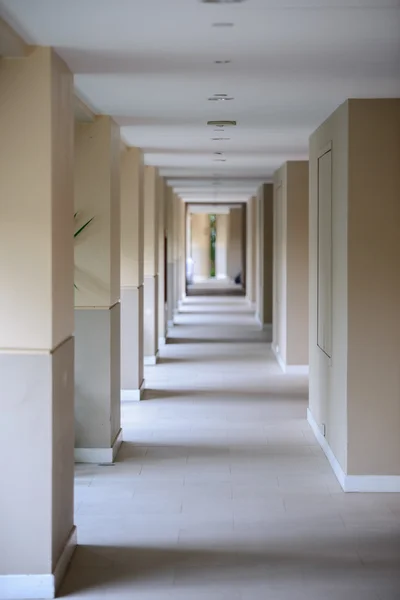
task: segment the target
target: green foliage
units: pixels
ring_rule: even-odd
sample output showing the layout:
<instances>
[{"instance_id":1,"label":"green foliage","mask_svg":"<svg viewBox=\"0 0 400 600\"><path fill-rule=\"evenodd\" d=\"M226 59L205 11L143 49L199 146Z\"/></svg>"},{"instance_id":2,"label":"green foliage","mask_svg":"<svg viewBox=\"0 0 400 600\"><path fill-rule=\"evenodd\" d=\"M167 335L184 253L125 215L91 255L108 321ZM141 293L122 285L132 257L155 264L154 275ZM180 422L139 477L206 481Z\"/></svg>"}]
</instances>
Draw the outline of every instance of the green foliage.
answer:
<instances>
[{"instance_id":1,"label":"green foliage","mask_svg":"<svg viewBox=\"0 0 400 600\"><path fill-rule=\"evenodd\" d=\"M215 265L216 257L216 237L217 233L216 228L216 215L209 215L210 225L210 276L215 278L216 274L216 263Z\"/></svg>"}]
</instances>

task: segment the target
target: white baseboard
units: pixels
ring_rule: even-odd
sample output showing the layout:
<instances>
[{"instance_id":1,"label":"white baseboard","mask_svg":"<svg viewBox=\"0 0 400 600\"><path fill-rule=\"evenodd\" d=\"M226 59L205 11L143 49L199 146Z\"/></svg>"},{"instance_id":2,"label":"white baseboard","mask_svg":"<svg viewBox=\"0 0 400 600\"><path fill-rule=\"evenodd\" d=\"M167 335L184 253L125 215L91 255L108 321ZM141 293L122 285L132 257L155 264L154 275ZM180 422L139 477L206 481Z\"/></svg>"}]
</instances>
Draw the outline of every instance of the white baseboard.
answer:
<instances>
[{"instance_id":1,"label":"white baseboard","mask_svg":"<svg viewBox=\"0 0 400 600\"><path fill-rule=\"evenodd\" d=\"M262 323L262 321L259 315L259 314L256 313L255 318L261 330L265 332L269 332L272 336L273 327L272 323L265 323L267 324Z\"/></svg>"},{"instance_id":2,"label":"white baseboard","mask_svg":"<svg viewBox=\"0 0 400 600\"><path fill-rule=\"evenodd\" d=\"M159 347L165 346L166 344L166 337L159 337Z\"/></svg>"},{"instance_id":3,"label":"white baseboard","mask_svg":"<svg viewBox=\"0 0 400 600\"><path fill-rule=\"evenodd\" d=\"M125 390L121 390L121 401L138 401L142 400L145 388L145 379L143 379L142 383L139 389Z\"/></svg>"},{"instance_id":4,"label":"white baseboard","mask_svg":"<svg viewBox=\"0 0 400 600\"><path fill-rule=\"evenodd\" d=\"M76 527L73 527L62 553L52 574L26 575L28 574L16 575L0 575L0 600L34 600L39 598L44 600L55 599L57 591L65 575L67 569L71 560L77 544L77 536Z\"/></svg>"},{"instance_id":5,"label":"white baseboard","mask_svg":"<svg viewBox=\"0 0 400 600\"><path fill-rule=\"evenodd\" d=\"M362 475L347 475L343 470L333 453L326 439L322 433L310 410L311 409L307 409L307 419L317 440L325 454L343 490L350 493L400 493L400 476Z\"/></svg>"},{"instance_id":6,"label":"white baseboard","mask_svg":"<svg viewBox=\"0 0 400 600\"><path fill-rule=\"evenodd\" d=\"M157 354L152 356L144 356L144 366L154 366L157 364L159 356L159 355L158 351Z\"/></svg>"},{"instance_id":7,"label":"white baseboard","mask_svg":"<svg viewBox=\"0 0 400 600\"><path fill-rule=\"evenodd\" d=\"M120 429L111 447L109 448L75 448L74 453L75 463L100 464L111 464L113 463L122 443L122 429Z\"/></svg>"},{"instance_id":8,"label":"white baseboard","mask_svg":"<svg viewBox=\"0 0 400 600\"><path fill-rule=\"evenodd\" d=\"M168 328L172 328L174 325L174 321L172 320L168 320Z\"/></svg>"},{"instance_id":9,"label":"white baseboard","mask_svg":"<svg viewBox=\"0 0 400 600\"><path fill-rule=\"evenodd\" d=\"M271 347L272 351L283 373L290 375L309 375L309 365L287 365L280 354L277 350L276 346L272 342Z\"/></svg>"}]
</instances>

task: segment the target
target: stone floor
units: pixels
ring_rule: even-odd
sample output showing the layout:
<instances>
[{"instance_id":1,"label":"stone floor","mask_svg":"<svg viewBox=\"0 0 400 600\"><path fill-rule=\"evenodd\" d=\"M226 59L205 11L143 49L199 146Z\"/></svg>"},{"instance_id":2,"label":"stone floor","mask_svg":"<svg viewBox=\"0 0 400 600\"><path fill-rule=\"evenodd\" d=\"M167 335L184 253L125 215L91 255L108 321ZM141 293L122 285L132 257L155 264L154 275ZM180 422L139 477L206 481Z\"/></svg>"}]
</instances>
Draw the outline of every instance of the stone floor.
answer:
<instances>
[{"instance_id":1,"label":"stone floor","mask_svg":"<svg viewBox=\"0 0 400 600\"><path fill-rule=\"evenodd\" d=\"M60 594L73 599L106 600L400 600L400 497L394 494L343 494L306 421L307 379L282 375L243 298L193 298L186 301L167 346L162 349L160 365L146 369L147 390L145 402L123 404L124 443L115 466L78 466L76 474L76 517L79 545Z\"/></svg>"}]
</instances>

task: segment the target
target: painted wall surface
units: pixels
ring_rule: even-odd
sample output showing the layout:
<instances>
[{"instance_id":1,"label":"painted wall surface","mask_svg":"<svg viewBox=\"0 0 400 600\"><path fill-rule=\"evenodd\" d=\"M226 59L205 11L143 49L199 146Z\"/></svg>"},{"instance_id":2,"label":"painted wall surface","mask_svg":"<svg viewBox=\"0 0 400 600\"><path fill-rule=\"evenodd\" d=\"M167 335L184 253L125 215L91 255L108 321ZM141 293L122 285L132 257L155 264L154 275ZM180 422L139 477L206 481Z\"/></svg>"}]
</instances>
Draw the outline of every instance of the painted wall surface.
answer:
<instances>
[{"instance_id":1,"label":"painted wall surface","mask_svg":"<svg viewBox=\"0 0 400 600\"><path fill-rule=\"evenodd\" d=\"M95 217L90 225L75 242L75 279L77 287L75 291L75 307L110 307L120 300L120 229L121 225L120 200L120 139L119 128L109 116L98 116L94 123L77 122L75 128L75 211L79 213L77 226L84 223L88 218Z\"/></svg>"},{"instance_id":2,"label":"painted wall surface","mask_svg":"<svg viewBox=\"0 0 400 600\"><path fill-rule=\"evenodd\" d=\"M400 99L394 100L349 100L349 120L348 255L348 409L348 474L400 475L400 321L399 317L400 293Z\"/></svg>"},{"instance_id":3,"label":"painted wall surface","mask_svg":"<svg viewBox=\"0 0 400 600\"><path fill-rule=\"evenodd\" d=\"M143 225L144 215L144 174L143 155L140 149L131 147L123 150L121 157L121 287L138 287L144 283L144 229Z\"/></svg>"},{"instance_id":4,"label":"painted wall surface","mask_svg":"<svg viewBox=\"0 0 400 600\"><path fill-rule=\"evenodd\" d=\"M216 214L216 277L222 279L228 277L228 247L229 225L229 221L230 217L229 214Z\"/></svg>"},{"instance_id":5,"label":"painted wall surface","mask_svg":"<svg viewBox=\"0 0 400 600\"><path fill-rule=\"evenodd\" d=\"M307 161L291 161L286 163L274 175L274 233L273 237L274 249L273 255L274 265L274 289L273 342L276 350L287 365L308 365L308 297L309 277L308 254L308 176L309 166Z\"/></svg>"},{"instance_id":6,"label":"painted wall surface","mask_svg":"<svg viewBox=\"0 0 400 600\"><path fill-rule=\"evenodd\" d=\"M209 214L195 213L191 217L192 229L191 236L192 258L194 262L193 266L195 278L205 279L210 276L210 237Z\"/></svg>"},{"instance_id":7,"label":"painted wall surface","mask_svg":"<svg viewBox=\"0 0 400 600\"><path fill-rule=\"evenodd\" d=\"M73 275L73 78L65 64L49 48L30 48L26 59L0 59L0 86L3 91L0 109L0 279L3 284L0 299L0 377L2 388L0 395L0 412L5 421L0 442L0 450L8 457L3 466L0 505L0 531L7 544L7 551L0 554L0 574L10 575L51 574L73 527L73 400L74 394Z\"/></svg>"},{"instance_id":8,"label":"painted wall surface","mask_svg":"<svg viewBox=\"0 0 400 600\"><path fill-rule=\"evenodd\" d=\"M327 440L345 473L356 475L400 475L400 402L399 356L400 326L398 315L400 299L400 274L399 270L400 246L399 226L400 154L399 138L400 124L400 100L350 100L340 107L311 137L310 152L310 409L318 424L325 423ZM328 145L332 148L332 359L327 358L316 344L317 203L318 199L317 158Z\"/></svg>"},{"instance_id":9,"label":"painted wall surface","mask_svg":"<svg viewBox=\"0 0 400 600\"><path fill-rule=\"evenodd\" d=\"M258 189L256 201L257 226L256 259L256 309L258 317L263 325L272 325L273 307L273 184L264 184Z\"/></svg>"},{"instance_id":10,"label":"painted wall surface","mask_svg":"<svg viewBox=\"0 0 400 600\"><path fill-rule=\"evenodd\" d=\"M244 242L243 235L243 210L241 205L230 210L229 219L228 246L228 258L227 265L228 275L232 280L239 274L243 274L243 246Z\"/></svg>"},{"instance_id":11,"label":"painted wall surface","mask_svg":"<svg viewBox=\"0 0 400 600\"><path fill-rule=\"evenodd\" d=\"M326 439L341 467L346 473L347 465L347 281L347 261L348 181L349 156L348 139L348 102L338 108L328 120L324 122L310 138L309 181L310 190L309 219L309 267L310 271L309 286L309 366L310 372L309 395L310 409L317 423L326 427ZM317 345L318 334L317 329L318 303L317 295L318 249L318 160L332 147L333 152L332 169L332 219L331 228L333 240L332 255L332 360ZM327 231L320 234L328 235Z\"/></svg>"},{"instance_id":12,"label":"painted wall surface","mask_svg":"<svg viewBox=\"0 0 400 600\"><path fill-rule=\"evenodd\" d=\"M73 235L73 193L71 175L73 160L72 76L63 62L47 48L35 48L26 59L4 59L0 61L0 86L8 92L2 95L4 105L0 105L0 129L1 133L0 156L1 171L0 182L0 281L6 281L9 293L0 293L0 314L4 316L0 329L0 347L6 349L47 349L55 347L73 332L73 248L71 242Z\"/></svg>"},{"instance_id":13,"label":"painted wall surface","mask_svg":"<svg viewBox=\"0 0 400 600\"><path fill-rule=\"evenodd\" d=\"M145 166L144 177L144 270L145 276L155 276L158 272L158 216L159 212L157 183L158 173L156 168L152 166Z\"/></svg>"}]
</instances>

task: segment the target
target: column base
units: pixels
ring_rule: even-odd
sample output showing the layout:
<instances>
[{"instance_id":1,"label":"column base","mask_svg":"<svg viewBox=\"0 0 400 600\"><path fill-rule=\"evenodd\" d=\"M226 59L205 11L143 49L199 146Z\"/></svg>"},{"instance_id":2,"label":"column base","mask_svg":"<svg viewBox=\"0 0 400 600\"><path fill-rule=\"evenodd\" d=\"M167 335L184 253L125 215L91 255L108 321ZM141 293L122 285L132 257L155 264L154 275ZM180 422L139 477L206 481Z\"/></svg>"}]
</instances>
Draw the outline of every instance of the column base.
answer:
<instances>
[{"instance_id":1,"label":"column base","mask_svg":"<svg viewBox=\"0 0 400 600\"><path fill-rule=\"evenodd\" d=\"M344 472L316 421L309 408L307 410L307 420L318 442L326 456L344 492L355 493L400 493L400 476L396 475L349 475Z\"/></svg>"},{"instance_id":2,"label":"column base","mask_svg":"<svg viewBox=\"0 0 400 600\"><path fill-rule=\"evenodd\" d=\"M168 320L168 328L170 328L174 327L174 321L172 320Z\"/></svg>"},{"instance_id":3,"label":"column base","mask_svg":"<svg viewBox=\"0 0 400 600\"><path fill-rule=\"evenodd\" d=\"M150 356L144 356L144 366L155 366L157 363L159 358L159 354L157 351L156 355Z\"/></svg>"},{"instance_id":4,"label":"column base","mask_svg":"<svg viewBox=\"0 0 400 600\"><path fill-rule=\"evenodd\" d=\"M143 399L143 397L145 389L145 380L143 379L142 383L139 389L125 390L121 390L121 401L139 401Z\"/></svg>"},{"instance_id":5,"label":"column base","mask_svg":"<svg viewBox=\"0 0 400 600\"><path fill-rule=\"evenodd\" d=\"M276 345L272 343L271 346L272 351L283 373L290 375L309 375L309 365L289 365L285 362L280 354L279 350Z\"/></svg>"},{"instance_id":6,"label":"column base","mask_svg":"<svg viewBox=\"0 0 400 600\"><path fill-rule=\"evenodd\" d=\"M166 337L159 337L159 344L160 348L161 346L165 346L166 344Z\"/></svg>"},{"instance_id":7,"label":"column base","mask_svg":"<svg viewBox=\"0 0 400 600\"><path fill-rule=\"evenodd\" d=\"M34 600L38 598L45 600L56 598L56 593L65 575L77 544L77 531L75 525L70 534L60 557L52 574L32 574L10 575L0 575L0 600Z\"/></svg>"},{"instance_id":8,"label":"column base","mask_svg":"<svg viewBox=\"0 0 400 600\"><path fill-rule=\"evenodd\" d=\"M122 430L121 428L115 439L113 445L109 448L75 448L74 453L75 463L100 464L113 464L121 446L123 439Z\"/></svg>"}]
</instances>

